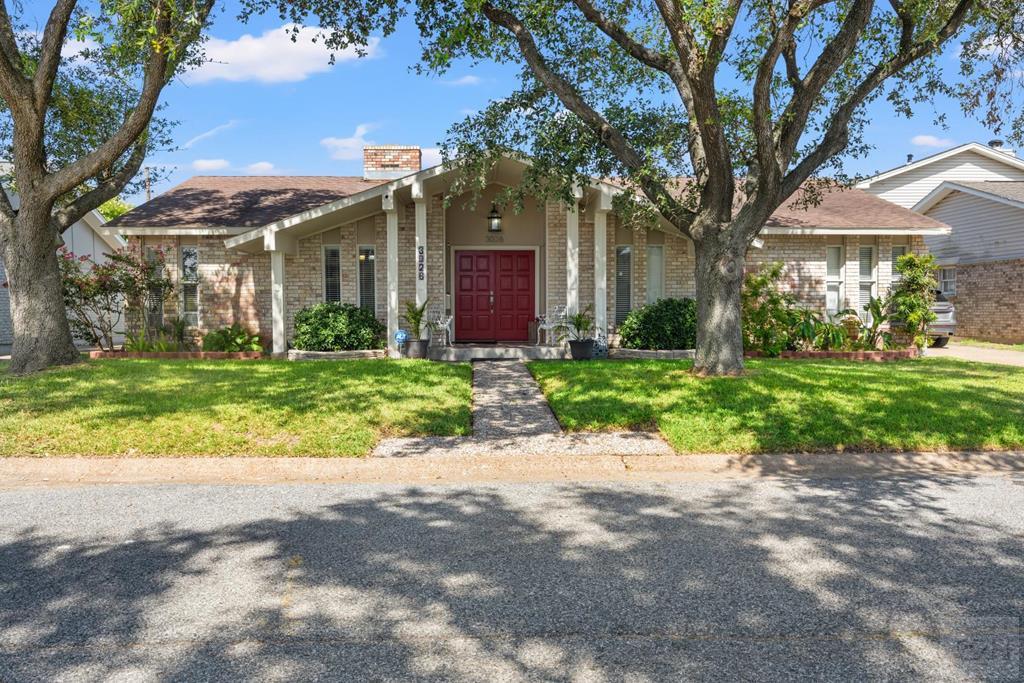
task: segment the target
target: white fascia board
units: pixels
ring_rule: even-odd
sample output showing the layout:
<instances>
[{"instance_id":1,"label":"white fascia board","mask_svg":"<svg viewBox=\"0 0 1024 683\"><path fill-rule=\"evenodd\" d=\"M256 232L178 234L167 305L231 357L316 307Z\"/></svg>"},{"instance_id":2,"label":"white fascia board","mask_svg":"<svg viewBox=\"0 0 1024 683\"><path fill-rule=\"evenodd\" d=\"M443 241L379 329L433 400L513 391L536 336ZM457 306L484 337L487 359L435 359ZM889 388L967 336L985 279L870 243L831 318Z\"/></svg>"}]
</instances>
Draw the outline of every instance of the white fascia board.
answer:
<instances>
[{"instance_id":1,"label":"white fascia board","mask_svg":"<svg viewBox=\"0 0 1024 683\"><path fill-rule=\"evenodd\" d=\"M113 234L127 236L145 236L149 235L158 236L162 235L179 236L214 236L237 235L252 230L248 227L224 227L220 228L180 226L174 227L142 227L119 226L111 228L102 227L98 230L102 234Z\"/></svg>"},{"instance_id":2,"label":"white fascia board","mask_svg":"<svg viewBox=\"0 0 1024 683\"><path fill-rule=\"evenodd\" d=\"M226 240L224 245L228 248L238 248L274 233L294 227L308 221L375 198L379 198L415 184L421 184L426 180L442 175L448 171L441 164L413 174L379 185L330 203L316 207L268 224L262 227L253 229Z\"/></svg>"},{"instance_id":3,"label":"white fascia board","mask_svg":"<svg viewBox=\"0 0 1024 683\"><path fill-rule=\"evenodd\" d=\"M760 234L777 235L806 235L810 236L831 235L946 235L951 233L951 228L945 226L932 228L828 228L824 227L804 228L766 227L762 229Z\"/></svg>"},{"instance_id":4,"label":"white fascia board","mask_svg":"<svg viewBox=\"0 0 1024 683\"><path fill-rule=\"evenodd\" d=\"M869 178L856 184L855 187L862 189L870 187L873 183L897 176L907 171L923 167L935 162L951 157L966 151L972 151L1020 170L1024 170L1024 160L1006 152L1002 152L980 143L970 142L910 163L889 170Z\"/></svg>"},{"instance_id":5,"label":"white fascia board","mask_svg":"<svg viewBox=\"0 0 1024 683\"><path fill-rule=\"evenodd\" d=\"M104 230L103 226L106 221L98 211L92 210L84 215L81 220L89 228L96 234L110 247L115 250L123 248L127 245L127 240L121 235L109 230Z\"/></svg>"},{"instance_id":6,"label":"white fascia board","mask_svg":"<svg viewBox=\"0 0 1024 683\"><path fill-rule=\"evenodd\" d=\"M1020 209L1024 209L1024 202L1019 201L972 187L965 186L953 181L945 181L927 195L912 208L915 212L924 214L952 192L959 192L1003 204Z\"/></svg>"}]
</instances>

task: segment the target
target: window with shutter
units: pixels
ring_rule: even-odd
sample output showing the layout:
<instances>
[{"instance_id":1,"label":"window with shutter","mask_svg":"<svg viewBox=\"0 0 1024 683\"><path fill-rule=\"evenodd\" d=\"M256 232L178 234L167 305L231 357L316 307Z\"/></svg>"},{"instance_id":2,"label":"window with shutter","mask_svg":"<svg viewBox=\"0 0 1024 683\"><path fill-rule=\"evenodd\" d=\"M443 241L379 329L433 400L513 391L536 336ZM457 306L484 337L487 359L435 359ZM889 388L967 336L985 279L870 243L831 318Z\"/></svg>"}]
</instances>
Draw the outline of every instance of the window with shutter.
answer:
<instances>
[{"instance_id":1,"label":"window with shutter","mask_svg":"<svg viewBox=\"0 0 1024 683\"><path fill-rule=\"evenodd\" d=\"M328 302L341 302L341 297L340 248L336 246L324 246L324 299Z\"/></svg>"},{"instance_id":2,"label":"window with shutter","mask_svg":"<svg viewBox=\"0 0 1024 683\"><path fill-rule=\"evenodd\" d=\"M197 247L186 246L181 248L182 318L187 325L194 327L199 326L199 256Z\"/></svg>"},{"instance_id":3,"label":"window with shutter","mask_svg":"<svg viewBox=\"0 0 1024 683\"><path fill-rule=\"evenodd\" d=\"M844 259L842 246L827 246L826 251L826 312L831 316L837 315L841 307L842 297Z\"/></svg>"},{"instance_id":4,"label":"window with shutter","mask_svg":"<svg viewBox=\"0 0 1024 683\"><path fill-rule=\"evenodd\" d=\"M632 306L631 297L631 264L632 246L617 246L616 251L615 306L615 321L617 325L625 321Z\"/></svg>"},{"instance_id":5,"label":"window with shutter","mask_svg":"<svg viewBox=\"0 0 1024 683\"><path fill-rule=\"evenodd\" d=\"M375 312L375 248L371 246L360 246L358 252L358 294L360 307L371 312Z\"/></svg>"},{"instance_id":6,"label":"window with shutter","mask_svg":"<svg viewBox=\"0 0 1024 683\"><path fill-rule=\"evenodd\" d=\"M865 308L876 294L875 285L875 277L874 246L861 246L859 249L859 272L860 276L859 297L859 313L866 322L870 322L870 316Z\"/></svg>"},{"instance_id":7,"label":"window with shutter","mask_svg":"<svg viewBox=\"0 0 1024 683\"><path fill-rule=\"evenodd\" d=\"M660 245L648 245L647 250L646 298L646 303L650 304L655 302L664 297L664 248Z\"/></svg>"}]
</instances>

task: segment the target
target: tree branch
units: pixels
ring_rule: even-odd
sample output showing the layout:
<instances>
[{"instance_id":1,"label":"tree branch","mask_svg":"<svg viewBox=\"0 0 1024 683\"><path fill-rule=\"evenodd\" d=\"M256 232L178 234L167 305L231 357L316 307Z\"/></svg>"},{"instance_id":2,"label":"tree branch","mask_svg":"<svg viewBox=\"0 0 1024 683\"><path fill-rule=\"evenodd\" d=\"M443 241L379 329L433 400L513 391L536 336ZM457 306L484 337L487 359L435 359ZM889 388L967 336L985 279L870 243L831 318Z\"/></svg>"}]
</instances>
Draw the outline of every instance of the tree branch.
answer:
<instances>
[{"instance_id":1,"label":"tree branch","mask_svg":"<svg viewBox=\"0 0 1024 683\"><path fill-rule=\"evenodd\" d=\"M40 45L40 58L33 79L33 103L40 120L44 118L46 108L52 93L52 87L60 63L62 50L72 12L73 12L78 0L59 0L52 9L45 27Z\"/></svg>"},{"instance_id":2,"label":"tree branch","mask_svg":"<svg viewBox=\"0 0 1024 683\"><path fill-rule=\"evenodd\" d=\"M605 146L635 175L635 180L647 196L670 222L689 236L689 227L695 215L670 194L664 184L656 181L646 172L644 159L616 128L588 104L570 83L550 68L537 46L530 31L514 14L485 2L481 8L482 13L492 23L510 32L516 40L520 52L534 74L565 106L582 120Z\"/></svg>"},{"instance_id":3,"label":"tree branch","mask_svg":"<svg viewBox=\"0 0 1024 683\"><path fill-rule=\"evenodd\" d=\"M14 33L11 19L7 11L6 2L0 2L0 94L11 109L20 113L26 112L31 100L31 88L30 83L22 71L21 56Z\"/></svg>"},{"instance_id":4,"label":"tree branch","mask_svg":"<svg viewBox=\"0 0 1024 683\"><path fill-rule=\"evenodd\" d=\"M148 147L144 138L137 142L131 154L122 167L115 173L101 180L97 186L78 197L68 204L54 211L51 217L51 225L56 233L60 234L89 212L97 208L105 202L117 196L122 190L138 173L146 156Z\"/></svg>"},{"instance_id":5,"label":"tree branch","mask_svg":"<svg viewBox=\"0 0 1024 683\"><path fill-rule=\"evenodd\" d=\"M682 66L678 60L650 49L632 37L626 30L597 9L590 0L573 0L588 21L596 26L630 55L648 66L672 76L674 81L682 73Z\"/></svg>"}]
</instances>

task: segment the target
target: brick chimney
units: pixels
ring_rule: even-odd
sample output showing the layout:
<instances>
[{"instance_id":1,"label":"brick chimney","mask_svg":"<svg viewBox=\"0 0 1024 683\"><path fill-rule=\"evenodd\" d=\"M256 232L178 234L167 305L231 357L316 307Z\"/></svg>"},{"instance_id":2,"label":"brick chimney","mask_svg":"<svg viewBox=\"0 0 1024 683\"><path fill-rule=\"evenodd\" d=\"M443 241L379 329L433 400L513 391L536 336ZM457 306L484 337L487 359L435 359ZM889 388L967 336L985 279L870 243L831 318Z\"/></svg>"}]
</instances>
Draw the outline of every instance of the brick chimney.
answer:
<instances>
[{"instance_id":1,"label":"brick chimney","mask_svg":"<svg viewBox=\"0 0 1024 683\"><path fill-rule=\"evenodd\" d=\"M403 177L421 171L422 155L420 147L416 146L392 145L371 145L364 147L364 178L368 180L389 180Z\"/></svg>"}]
</instances>

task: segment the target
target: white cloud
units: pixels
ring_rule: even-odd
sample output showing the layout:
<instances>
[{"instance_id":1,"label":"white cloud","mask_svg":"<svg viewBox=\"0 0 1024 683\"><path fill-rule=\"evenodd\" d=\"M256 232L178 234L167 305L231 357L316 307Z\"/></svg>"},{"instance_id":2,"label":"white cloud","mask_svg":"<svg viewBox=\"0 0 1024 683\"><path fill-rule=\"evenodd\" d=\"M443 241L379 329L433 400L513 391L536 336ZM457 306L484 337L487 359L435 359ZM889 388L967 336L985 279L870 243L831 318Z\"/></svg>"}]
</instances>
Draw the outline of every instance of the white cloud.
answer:
<instances>
[{"instance_id":1,"label":"white cloud","mask_svg":"<svg viewBox=\"0 0 1024 683\"><path fill-rule=\"evenodd\" d=\"M468 108L460 109L460 114L467 116L472 116L478 113L478 109Z\"/></svg>"},{"instance_id":2,"label":"white cloud","mask_svg":"<svg viewBox=\"0 0 1024 683\"><path fill-rule=\"evenodd\" d=\"M204 45L208 61L182 77L186 83L206 83L219 80L234 82L251 81L266 83L299 82L314 74L328 71L331 51L323 44L323 30L317 27L301 27L295 42L291 40L292 25L286 24L279 28L269 30L258 36L246 34L234 40L227 40L213 37ZM333 53L337 62L351 61L360 58L355 47ZM380 55L378 38L371 38L364 50L368 58Z\"/></svg>"},{"instance_id":3,"label":"white cloud","mask_svg":"<svg viewBox=\"0 0 1024 683\"><path fill-rule=\"evenodd\" d=\"M375 123L360 123L356 128L353 135L348 137L324 137L320 142L330 153L331 159L344 160L350 160L361 159L363 147L369 144L373 144L373 141L366 138L367 134L377 127Z\"/></svg>"},{"instance_id":4,"label":"white cloud","mask_svg":"<svg viewBox=\"0 0 1024 683\"><path fill-rule=\"evenodd\" d=\"M226 123L214 127L190 139L182 145L182 149L188 149L200 141L213 137L224 131L231 129L237 126L240 121L232 119Z\"/></svg>"},{"instance_id":5,"label":"white cloud","mask_svg":"<svg viewBox=\"0 0 1024 683\"><path fill-rule=\"evenodd\" d=\"M442 163L441 149L436 147L432 147L430 148L424 148L421 150L422 156L422 164L423 168L427 168L439 165Z\"/></svg>"},{"instance_id":6,"label":"white cloud","mask_svg":"<svg viewBox=\"0 0 1024 683\"><path fill-rule=\"evenodd\" d=\"M951 147L955 145L954 141L948 138L941 138L933 135L925 134L913 136L910 141L913 145L922 147L943 148Z\"/></svg>"},{"instance_id":7,"label":"white cloud","mask_svg":"<svg viewBox=\"0 0 1024 683\"><path fill-rule=\"evenodd\" d=\"M245 170L250 174L257 175L264 175L272 173L276 170L273 163L265 161L259 161L248 165Z\"/></svg>"},{"instance_id":8,"label":"white cloud","mask_svg":"<svg viewBox=\"0 0 1024 683\"><path fill-rule=\"evenodd\" d=\"M193 169L197 171L211 171L222 170L227 168L231 165L226 159L197 159L192 162Z\"/></svg>"},{"instance_id":9,"label":"white cloud","mask_svg":"<svg viewBox=\"0 0 1024 683\"><path fill-rule=\"evenodd\" d=\"M467 75L451 80L441 81L442 84L453 87L474 86L479 85L482 81L480 78L474 75Z\"/></svg>"}]
</instances>

